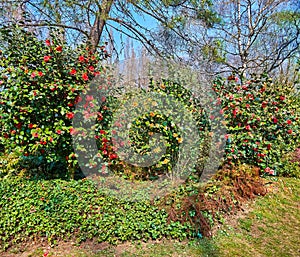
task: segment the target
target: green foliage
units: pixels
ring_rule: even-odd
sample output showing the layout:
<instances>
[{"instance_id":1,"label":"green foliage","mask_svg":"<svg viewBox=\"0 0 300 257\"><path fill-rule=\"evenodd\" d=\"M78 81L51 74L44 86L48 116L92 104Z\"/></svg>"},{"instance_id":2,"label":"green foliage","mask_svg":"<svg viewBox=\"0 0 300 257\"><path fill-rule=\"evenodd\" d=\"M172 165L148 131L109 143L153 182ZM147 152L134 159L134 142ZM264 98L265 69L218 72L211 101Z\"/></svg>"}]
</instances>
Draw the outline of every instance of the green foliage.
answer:
<instances>
[{"instance_id":1,"label":"green foliage","mask_svg":"<svg viewBox=\"0 0 300 257\"><path fill-rule=\"evenodd\" d=\"M97 55L93 54L86 48L71 49L54 38L43 42L37 39L33 34L17 28L12 30L2 28L0 32L2 47L0 54L0 83L3 88L0 95L1 141L6 152L14 151L22 156L35 157L31 160L44 156L49 163L61 163L65 168L76 165L71 144L72 122L74 115L74 106L80 100L79 95L89 81L103 69L99 63L102 57L101 53Z\"/></svg>"},{"instance_id":2,"label":"green foliage","mask_svg":"<svg viewBox=\"0 0 300 257\"><path fill-rule=\"evenodd\" d=\"M142 114L133 121L130 128L130 141L133 142L131 145L135 152L142 156L151 151L151 138L156 132L163 136L160 140L165 142L166 151L163 155L159 146L153 150L160 158L157 163L149 167L143 167L137 168L132 165L125 164L117 158L112 162L110 166L117 174L121 175L125 178L146 179L156 179L162 174L170 173L174 168L178 161L179 149L183 141L183 133L179 129L175 120L171 117L157 111L150 111ZM191 178L198 179L201 174L203 164L208 153L207 142L210 138L209 131L209 122L205 112L199 102L193 96L191 91L176 83L164 80L161 82L150 81L149 93L158 93L164 100L169 96L173 97L174 101L178 101L187 113L191 113L201 139L199 146L200 156L198 156L198 162L194 168ZM130 94L117 104L121 105L130 99ZM133 102L133 108L140 108L138 102ZM148 104L150 106L155 103L150 99ZM135 110L125 110L130 113ZM103 150L107 153L106 149ZM112 148L111 146L107 148Z\"/></svg>"},{"instance_id":3,"label":"green foliage","mask_svg":"<svg viewBox=\"0 0 300 257\"><path fill-rule=\"evenodd\" d=\"M47 238L49 242L53 244L57 239L65 239L76 238L79 242L90 238L96 238L100 242L116 243L121 241L132 240L139 240L158 239L164 237L183 239L192 235L192 227L188 224L181 224L178 222L167 222L167 214L164 210L160 210L148 202L131 202L121 201L105 196L96 187L94 183L88 180L71 181L53 180L46 181L42 180L37 181L18 178L0 180L0 195L2 196L0 202L0 242L3 248L7 248L12 243L22 242L34 237L38 236Z\"/></svg>"},{"instance_id":4,"label":"green foliage","mask_svg":"<svg viewBox=\"0 0 300 257\"><path fill-rule=\"evenodd\" d=\"M222 107L221 111L224 115L228 132L227 138L226 157L228 163L236 163L241 162L260 166L264 170L274 175L281 164L281 157L286 153L294 150L298 143L299 123L299 102L294 88L287 85L280 85L271 82L273 81L265 76L255 77L242 85L236 82L234 76L230 76L227 82L218 78L214 85L214 90L218 94L220 103Z\"/></svg>"},{"instance_id":5,"label":"green foliage","mask_svg":"<svg viewBox=\"0 0 300 257\"><path fill-rule=\"evenodd\" d=\"M278 171L278 175L281 176L291 177L300 178L300 149L298 148L293 152L289 153L281 159L283 160Z\"/></svg>"}]
</instances>

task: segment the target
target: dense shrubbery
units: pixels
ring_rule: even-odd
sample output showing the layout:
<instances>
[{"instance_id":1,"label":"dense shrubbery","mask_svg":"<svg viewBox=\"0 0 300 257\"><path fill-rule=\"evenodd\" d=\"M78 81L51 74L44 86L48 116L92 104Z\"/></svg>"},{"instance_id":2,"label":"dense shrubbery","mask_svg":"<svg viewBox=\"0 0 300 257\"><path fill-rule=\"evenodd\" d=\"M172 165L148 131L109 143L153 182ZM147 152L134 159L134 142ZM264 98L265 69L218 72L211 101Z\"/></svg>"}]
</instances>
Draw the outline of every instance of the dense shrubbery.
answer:
<instances>
[{"instance_id":1,"label":"dense shrubbery","mask_svg":"<svg viewBox=\"0 0 300 257\"><path fill-rule=\"evenodd\" d=\"M76 103L85 99L80 99L79 95L86 86L87 82L103 70L99 61L103 58L104 52L93 54L86 47L72 49L53 38L44 42L37 39L34 35L22 30L11 30L1 29L2 50L0 54L0 83L2 87L0 104L1 118L1 141L7 154L11 151L18 153L27 164L32 162L34 156L41 159L36 162L46 166L49 164L48 170L52 172L57 168L56 162L65 167L62 171L75 166L74 154L71 143L72 127L72 120Z\"/></svg>"},{"instance_id":2,"label":"dense shrubbery","mask_svg":"<svg viewBox=\"0 0 300 257\"><path fill-rule=\"evenodd\" d=\"M227 139L226 160L229 163L234 163L243 162L259 166L266 172L273 174L282 166L281 161L282 156L286 153L294 150L299 143L299 105L295 90L292 86L274 84L271 79L265 76L261 76L248 81L242 85L232 76L227 81L219 79L214 83L214 89L219 97L219 103L222 107L221 112L224 114L228 131Z\"/></svg>"},{"instance_id":3,"label":"dense shrubbery","mask_svg":"<svg viewBox=\"0 0 300 257\"><path fill-rule=\"evenodd\" d=\"M106 54L105 50L93 54L86 48L71 49L54 39L43 42L22 30L11 31L3 30L1 35L3 44L0 54L0 83L2 87L0 105L1 143L4 149L1 156L0 187L0 241L5 248L11 243L18 242L29 237L44 236L53 243L56 239L75 236L78 240L95 237L102 241L114 242L135 239L155 239L164 237L183 238L195 236L210 235L210 218L224 212L229 212L239 207L242 200L265 194L263 182L259 176L259 169L239 164L244 163L259 167L267 173L299 177L299 162L297 152L283 160L282 156L296 148L299 143L299 101L292 87L279 85L264 76L253 78L242 85L232 76L225 80L217 79L212 87L217 95L216 103L222 109L218 115L210 115L184 86L168 80L157 82L152 80L148 91L157 93L163 97L170 95L184 107L194 120L201 139L199 146L200 155L191 175L192 183L183 185L177 191L166 196L158 203L121 201L108 196L90 181L37 180L33 181L13 177L17 175L36 177L41 174L47 178L66 178L79 169L72 143L72 136L77 135L84 139L91 136L98 148L99 163L94 159L87 160L87 166L93 167L100 163L106 165L118 176L128 179L152 180L172 170L178 161L180 146L185 138L172 119L159 111L147 111L135 119L129 128L131 145L135 152L144 155L151 150L151 136L159 132L166 143L166 153L162 155L156 164L149 167L137 167L121 160L118 155L118 146L125 142L115 142L117 133L112 127L114 120L114 115L120 106L132 96L127 92L121 99L108 94L99 100L97 95L86 94L92 87L89 82L98 77L95 91L114 85L112 80L101 63ZM210 148L213 129L211 119L221 123L220 115L225 117L224 124L227 128L225 161L223 167L211 182L204 189L198 187L198 180ZM92 120L91 127L73 127L72 122L77 116L83 121ZM80 103L83 108L83 113L74 108Z\"/></svg>"}]
</instances>

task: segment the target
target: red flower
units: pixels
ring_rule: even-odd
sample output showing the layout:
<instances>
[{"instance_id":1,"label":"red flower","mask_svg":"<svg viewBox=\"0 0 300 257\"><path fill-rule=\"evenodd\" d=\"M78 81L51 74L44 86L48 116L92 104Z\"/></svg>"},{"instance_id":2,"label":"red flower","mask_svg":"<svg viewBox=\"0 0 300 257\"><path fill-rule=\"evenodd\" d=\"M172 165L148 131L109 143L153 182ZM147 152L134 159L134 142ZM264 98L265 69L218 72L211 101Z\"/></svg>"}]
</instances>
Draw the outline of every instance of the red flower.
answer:
<instances>
[{"instance_id":1,"label":"red flower","mask_svg":"<svg viewBox=\"0 0 300 257\"><path fill-rule=\"evenodd\" d=\"M95 68L93 66L89 66L88 70L89 68L89 71L93 72Z\"/></svg>"},{"instance_id":2,"label":"red flower","mask_svg":"<svg viewBox=\"0 0 300 257\"><path fill-rule=\"evenodd\" d=\"M287 124L290 125L292 124L292 121L291 120L287 120Z\"/></svg>"},{"instance_id":3,"label":"red flower","mask_svg":"<svg viewBox=\"0 0 300 257\"><path fill-rule=\"evenodd\" d=\"M28 126L30 129L33 128L33 124L31 122Z\"/></svg>"},{"instance_id":4,"label":"red flower","mask_svg":"<svg viewBox=\"0 0 300 257\"><path fill-rule=\"evenodd\" d=\"M47 62L51 59L51 56L44 56L44 61Z\"/></svg>"},{"instance_id":5,"label":"red flower","mask_svg":"<svg viewBox=\"0 0 300 257\"><path fill-rule=\"evenodd\" d=\"M273 120L274 123L277 123L278 121L278 119L274 117Z\"/></svg>"},{"instance_id":6,"label":"red flower","mask_svg":"<svg viewBox=\"0 0 300 257\"><path fill-rule=\"evenodd\" d=\"M57 46L56 49L56 51L61 52L62 52L62 46Z\"/></svg>"},{"instance_id":7,"label":"red flower","mask_svg":"<svg viewBox=\"0 0 300 257\"><path fill-rule=\"evenodd\" d=\"M22 125L22 123L20 121L17 125L16 123L16 128L21 129Z\"/></svg>"},{"instance_id":8,"label":"red flower","mask_svg":"<svg viewBox=\"0 0 300 257\"><path fill-rule=\"evenodd\" d=\"M85 60L84 56L79 56L79 58L78 58L80 62L83 62Z\"/></svg>"},{"instance_id":9,"label":"red flower","mask_svg":"<svg viewBox=\"0 0 300 257\"><path fill-rule=\"evenodd\" d=\"M100 134L103 135L107 133L103 130L100 130Z\"/></svg>"},{"instance_id":10,"label":"red flower","mask_svg":"<svg viewBox=\"0 0 300 257\"><path fill-rule=\"evenodd\" d=\"M248 125L244 128L247 130L250 130L251 129L250 125Z\"/></svg>"},{"instance_id":11,"label":"red flower","mask_svg":"<svg viewBox=\"0 0 300 257\"><path fill-rule=\"evenodd\" d=\"M233 116L235 117L238 112L238 109L234 109L233 112Z\"/></svg>"},{"instance_id":12,"label":"red flower","mask_svg":"<svg viewBox=\"0 0 300 257\"><path fill-rule=\"evenodd\" d=\"M272 149L271 148L271 144L268 144L267 147L268 150Z\"/></svg>"},{"instance_id":13,"label":"red flower","mask_svg":"<svg viewBox=\"0 0 300 257\"><path fill-rule=\"evenodd\" d=\"M116 159L118 157L117 154L113 153L114 154L110 154L109 157L111 160Z\"/></svg>"},{"instance_id":14,"label":"red flower","mask_svg":"<svg viewBox=\"0 0 300 257\"><path fill-rule=\"evenodd\" d=\"M250 104L246 104L246 108L249 109L250 108Z\"/></svg>"},{"instance_id":15,"label":"red flower","mask_svg":"<svg viewBox=\"0 0 300 257\"><path fill-rule=\"evenodd\" d=\"M39 71L38 74L40 77L44 75L43 72Z\"/></svg>"},{"instance_id":16,"label":"red flower","mask_svg":"<svg viewBox=\"0 0 300 257\"><path fill-rule=\"evenodd\" d=\"M292 134L293 132L294 131L290 129L286 132L289 134Z\"/></svg>"},{"instance_id":17,"label":"red flower","mask_svg":"<svg viewBox=\"0 0 300 257\"><path fill-rule=\"evenodd\" d=\"M60 135L62 132L61 130L56 130L56 133Z\"/></svg>"},{"instance_id":18,"label":"red flower","mask_svg":"<svg viewBox=\"0 0 300 257\"><path fill-rule=\"evenodd\" d=\"M46 41L45 39L45 44L48 46L52 45L51 44L50 40L48 38Z\"/></svg>"},{"instance_id":19,"label":"red flower","mask_svg":"<svg viewBox=\"0 0 300 257\"><path fill-rule=\"evenodd\" d=\"M102 141L102 142L106 143L109 142L107 138L103 138Z\"/></svg>"},{"instance_id":20,"label":"red flower","mask_svg":"<svg viewBox=\"0 0 300 257\"><path fill-rule=\"evenodd\" d=\"M73 68L70 72L71 75L75 75L77 71L74 69Z\"/></svg>"},{"instance_id":21,"label":"red flower","mask_svg":"<svg viewBox=\"0 0 300 257\"><path fill-rule=\"evenodd\" d=\"M34 133L31 135L36 138L40 135L39 134L35 132L36 133Z\"/></svg>"},{"instance_id":22,"label":"red flower","mask_svg":"<svg viewBox=\"0 0 300 257\"><path fill-rule=\"evenodd\" d=\"M47 142L43 140L42 141L41 139L40 144L45 145L47 144Z\"/></svg>"},{"instance_id":23,"label":"red flower","mask_svg":"<svg viewBox=\"0 0 300 257\"><path fill-rule=\"evenodd\" d=\"M70 112L66 114L66 116L68 119L72 119L74 117L74 113L72 112Z\"/></svg>"},{"instance_id":24,"label":"red flower","mask_svg":"<svg viewBox=\"0 0 300 257\"><path fill-rule=\"evenodd\" d=\"M282 101L285 100L285 96L280 96L280 100Z\"/></svg>"},{"instance_id":25,"label":"red flower","mask_svg":"<svg viewBox=\"0 0 300 257\"><path fill-rule=\"evenodd\" d=\"M262 104L262 108L265 108L266 107L268 103L264 101Z\"/></svg>"},{"instance_id":26,"label":"red flower","mask_svg":"<svg viewBox=\"0 0 300 257\"><path fill-rule=\"evenodd\" d=\"M82 98L79 96L77 96L75 100L75 104L76 104L82 101Z\"/></svg>"},{"instance_id":27,"label":"red flower","mask_svg":"<svg viewBox=\"0 0 300 257\"><path fill-rule=\"evenodd\" d=\"M87 73L86 73L82 74L82 76L83 80L87 81L89 79Z\"/></svg>"}]
</instances>

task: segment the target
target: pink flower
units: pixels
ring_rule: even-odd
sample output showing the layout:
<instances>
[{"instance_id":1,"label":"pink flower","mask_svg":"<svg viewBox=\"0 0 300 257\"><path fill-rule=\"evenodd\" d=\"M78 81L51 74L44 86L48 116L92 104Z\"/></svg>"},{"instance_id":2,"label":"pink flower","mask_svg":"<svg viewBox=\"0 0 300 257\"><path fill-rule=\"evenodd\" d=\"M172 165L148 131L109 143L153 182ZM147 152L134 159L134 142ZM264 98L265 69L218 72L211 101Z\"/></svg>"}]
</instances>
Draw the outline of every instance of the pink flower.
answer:
<instances>
[{"instance_id":1,"label":"pink flower","mask_svg":"<svg viewBox=\"0 0 300 257\"><path fill-rule=\"evenodd\" d=\"M32 134L33 137L36 138L40 135L39 134L35 132L35 133Z\"/></svg>"},{"instance_id":2,"label":"pink flower","mask_svg":"<svg viewBox=\"0 0 300 257\"><path fill-rule=\"evenodd\" d=\"M88 101L88 102L93 100L95 98L91 95L87 95L86 97L86 101Z\"/></svg>"},{"instance_id":3,"label":"pink flower","mask_svg":"<svg viewBox=\"0 0 300 257\"><path fill-rule=\"evenodd\" d=\"M32 72L31 74L31 78L35 78L36 75L35 72Z\"/></svg>"},{"instance_id":4,"label":"pink flower","mask_svg":"<svg viewBox=\"0 0 300 257\"><path fill-rule=\"evenodd\" d=\"M75 135L77 131L73 128L69 128L71 129L69 130L71 135Z\"/></svg>"},{"instance_id":5,"label":"pink flower","mask_svg":"<svg viewBox=\"0 0 300 257\"><path fill-rule=\"evenodd\" d=\"M250 130L251 129L250 125L248 125L244 128L247 130Z\"/></svg>"},{"instance_id":6,"label":"pink flower","mask_svg":"<svg viewBox=\"0 0 300 257\"><path fill-rule=\"evenodd\" d=\"M275 171L272 169L268 167L266 169L265 167L265 172L270 174L273 175L275 174Z\"/></svg>"}]
</instances>

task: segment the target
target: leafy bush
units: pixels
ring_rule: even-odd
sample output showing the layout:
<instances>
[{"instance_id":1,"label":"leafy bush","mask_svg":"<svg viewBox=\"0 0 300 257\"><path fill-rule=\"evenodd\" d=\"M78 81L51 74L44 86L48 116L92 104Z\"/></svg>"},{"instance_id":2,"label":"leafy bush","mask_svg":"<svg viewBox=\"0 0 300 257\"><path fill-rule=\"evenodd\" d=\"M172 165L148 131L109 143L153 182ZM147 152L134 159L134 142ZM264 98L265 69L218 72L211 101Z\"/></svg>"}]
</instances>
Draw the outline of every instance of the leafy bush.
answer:
<instances>
[{"instance_id":1,"label":"leafy bush","mask_svg":"<svg viewBox=\"0 0 300 257\"><path fill-rule=\"evenodd\" d=\"M76 162L71 144L72 122L74 115L74 107L78 101L82 101L79 96L90 80L102 71L102 67L99 61L104 58L104 52L93 54L86 48L71 49L54 38L48 39L44 42L39 40L29 32L17 28L12 30L2 28L0 32L1 41L0 64L0 83L2 87L0 105L1 141L6 152L13 151L17 154L25 156L45 157L49 163L57 162L65 169L75 167Z\"/></svg>"},{"instance_id":2,"label":"leafy bush","mask_svg":"<svg viewBox=\"0 0 300 257\"><path fill-rule=\"evenodd\" d=\"M244 84L239 84L232 75L227 82L221 79L215 80L214 89L219 97L219 102L222 107L221 111L225 116L228 133L227 137L226 158L228 163L236 163L241 162L260 166L264 170L275 174L280 165L281 158L284 154L295 149L299 141L298 135L299 131L299 106L296 94L293 86L273 84L272 80L265 76L255 77Z\"/></svg>"},{"instance_id":3,"label":"leafy bush","mask_svg":"<svg viewBox=\"0 0 300 257\"><path fill-rule=\"evenodd\" d=\"M131 146L135 152L142 156L145 155L151 151L150 138L156 133L162 135L162 141L165 141L166 150L164 154L160 153L162 149L158 147L154 150L160 158L156 163L149 167L136 167L122 161L116 156L113 162L108 160L107 161L112 170L126 178L143 179L148 179L152 180L157 178L162 174L170 173L178 161L179 149L183 140L183 136L177 125L175 120L161 112L149 110L137 117L130 126L130 136ZM161 82L151 80L148 93L156 93L162 97L162 99L167 99L167 96L172 96L174 100L179 102L187 112L191 113L197 128L201 141L198 147L201 153L198 159L197 167L194 167L194 173L190 176L196 179L201 175L201 169L197 169L204 161L208 153L207 144L206 144L210 137L208 127L209 123L205 113L202 107L192 95L191 91L178 84L171 81L164 80ZM116 101L115 106L120 106L132 98L131 94L127 92L124 98ZM105 140L105 144L102 143L102 154L110 155L108 149L114 148L109 140L110 147ZM111 131L106 134L111 134L115 141L118 141L113 135L115 131ZM101 140L103 143L103 136L99 138L101 146ZM153 100L150 99L149 103L150 107ZM135 110L125 110L130 113ZM113 109L108 104L108 109ZM140 91L141 95L145 92ZM135 108L141 108L137 106Z\"/></svg>"}]
</instances>

